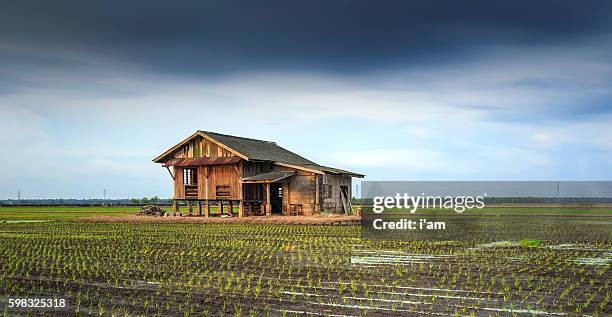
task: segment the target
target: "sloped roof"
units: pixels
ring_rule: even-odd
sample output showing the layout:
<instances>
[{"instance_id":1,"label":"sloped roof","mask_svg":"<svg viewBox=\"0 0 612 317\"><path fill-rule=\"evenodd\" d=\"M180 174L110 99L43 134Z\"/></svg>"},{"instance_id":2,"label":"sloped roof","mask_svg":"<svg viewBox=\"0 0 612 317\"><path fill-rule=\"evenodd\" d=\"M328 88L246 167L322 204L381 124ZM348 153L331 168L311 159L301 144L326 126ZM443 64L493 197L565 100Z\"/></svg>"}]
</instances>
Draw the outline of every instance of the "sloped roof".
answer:
<instances>
[{"instance_id":1,"label":"sloped roof","mask_svg":"<svg viewBox=\"0 0 612 317\"><path fill-rule=\"evenodd\" d=\"M199 131L238 152L248 157L249 160L256 160L278 162L282 162L290 164L312 164L316 165L317 164L278 145L274 142L247 138L222 134L206 131Z\"/></svg>"},{"instance_id":2,"label":"sloped roof","mask_svg":"<svg viewBox=\"0 0 612 317\"><path fill-rule=\"evenodd\" d=\"M322 166L280 146L274 142L255 139L222 134L214 132L197 130L198 131L157 157L153 161L159 163L163 163L170 158L173 152L189 142L195 137L199 136L207 138L222 145L246 160L265 161L269 161L281 165L309 170L321 173L326 172L349 175L355 177L364 177L364 175L330 167Z\"/></svg>"},{"instance_id":3,"label":"sloped roof","mask_svg":"<svg viewBox=\"0 0 612 317\"><path fill-rule=\"evenodd\" d=\"M246 183L251 182L275 182L286 178L291 176L295 174L295 171L287 172L275 171L277 172L271 172L258 174L253 176L242 178L242 181Z\"/></svg>"}]
</instances>

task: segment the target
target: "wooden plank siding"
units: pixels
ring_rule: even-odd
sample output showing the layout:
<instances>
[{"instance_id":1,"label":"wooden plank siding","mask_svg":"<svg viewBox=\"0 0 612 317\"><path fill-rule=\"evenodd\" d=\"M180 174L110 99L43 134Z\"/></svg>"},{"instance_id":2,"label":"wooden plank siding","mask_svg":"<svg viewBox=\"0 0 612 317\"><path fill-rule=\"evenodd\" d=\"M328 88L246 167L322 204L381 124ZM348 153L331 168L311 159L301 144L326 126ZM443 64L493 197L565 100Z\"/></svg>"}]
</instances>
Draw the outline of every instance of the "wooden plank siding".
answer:
<instances>
[{"instance_id":1,"label":"wooden plank siding","mask_svg":"<svg viewBox=\"0 0 612 317\"><path fill-rule=\"evenodd\" d=\"M325 173L322 178L323 180L321 184L321 208L323 211L335 213L344 213L343 208L341 196L341 186L348 186L349 195L351 195L351 186L352 180L350 176L333 174ZM326 185L331 185L331 197L328 198L324 197L322 187Z\"/></svg>"},{"instance_id":2,"label":"wooden plank siding","mask_svg":"<svg viewBox=\"0 0 612 317\"><path fill-rule=\"evenodd\" d=\"M217 199L230 200L240 200L242 195L241 190L240 171L239 164L227 164L225 165L199 166L197 169L198 199L206 199L213 200ZM174 199L185 199L185 194L183 180L183 168L180 167L175 168L176 174L174 190ZM217 186L229 186L230 196L226 197L216 197Z\"/></svg>"},{"instance_id":3,"label":"wooden plank siding","mask_svg":"<svg viewBox=\"0 0 612 317\"><path fill-rule=\"evenodd\" d=\"M175 174L174 193L174 198L177 199L184 199L185 197L185 190L183 182L183 168L181 167L175 167L174 170Z\"/></svg>"},{"instance_id":4,"label":"wooden plank siding","mask_svg":"<svg viewBox=\"0 0 612 317\"><path fill-rule=\"evenodd\" d=\"M283 215L287 215L289 210L289 207L291 202L290 195L291 197L290 186L290 181L291 180L287 179L282 181L282 190L283 194L282 201L283 206L282 213Z\"/></svg>"},{"instance_id":5,"label":"wooden plank siding","mask_svg":"<svg viewBox=\"0 0 612 317\"><path fill-rule=\"evenodd\" d=\"M229 150L220 146L212 141L201 137L197 137L192 141L188 143L174 152L173 158L182 158L205 157L225 157L234 156L236 155Z\"/></svg>"},{"instance_id":6,"label":"wooden plank siding","mask_svg":"<svg viewBox=\"0 0 612 317\"><path fill-rule=\"evenodd\" d=\"M263 173L266 173L272 171L272 164L269 162L261 162L243 161L242 170L242 177L248 177Z\"/></svg>"},{"instance_id":7,"label":"wooden plank siding","mask_svg":"<svg viewBox=\"0 0 612 317\"><path fill-rule=\"evenodd\" d=\"M304 215L312 215L320 213L316 209L316 202L317 198L316 193L316 174L311 172L291 168L282 166L274 165L272 169L274 171L296 171L295 175L288 178L288 187L287 204L284 209L289 210L291 204L297 204L302 205L302 210Z\"/></svg>"},{"instance_id":8,"label":"wooden plank siding","mask_svg":"<svg viewBox=\"0 0 612 317\"><path fill-rule=\"evenodd\" d=\"M208 193L208 197L201 197L201 199L228 199L237 200L242 199L240 196L240 184L241 186L239 164L229 164L227 165L214 165L209 167L210 171L208 177L208 182L209 188ZM230 197L216 197L217 186L229 186L230 192ZM202 169L205 167L200 167L198 168Z\"/></svg>"},{"instance_id":9,"label":"wooden plank siding","mask_svg":"<svg viewBox=\"0 0 612 317\"><path fill-rule=\"evenodd\" d=\"M201 199L207 199L208 195L210 191L210 185L207 178L210 172L210 167L208 166L201 166L197 168L198 174L198 198Z\"/></svg>"},{"instance_id":10,"label":"wooden plank siding","mask_svg":"<svg viewBox=\"0 0 612 317\"><path fill-rule=\"evenodd\" d=\"M241 182L242 164L234 164L203 166L197 166L198 199L208 199L212 200L216 199L237 200L241 199L242 195ZM220 146L214 142L205 138L198 136L193 140L176 150L173 154L173 158L219 157L227 157L236 156L229 150ZM185 199L185 188L183 182L183 167L175 167L174 194L174 199ZM230 197L217 197L216 192L217 186L229 186Z\"/></svg>"}]
</instances>

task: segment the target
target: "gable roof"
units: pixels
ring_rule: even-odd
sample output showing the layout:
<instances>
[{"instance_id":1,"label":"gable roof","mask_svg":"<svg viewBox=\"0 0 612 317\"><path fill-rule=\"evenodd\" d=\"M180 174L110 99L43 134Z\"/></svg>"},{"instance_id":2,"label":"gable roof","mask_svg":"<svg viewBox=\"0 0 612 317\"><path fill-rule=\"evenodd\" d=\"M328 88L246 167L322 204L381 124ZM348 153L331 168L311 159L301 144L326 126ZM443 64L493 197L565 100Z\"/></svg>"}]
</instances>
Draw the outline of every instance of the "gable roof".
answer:
<instances>
[{"instance_id":1,"label":"gable roof","mask_svg":"<svg viewBox=\"0 0 612 317\"><path fill-rule=\"evenodd\" d=\"M246 156L250 160L270 161L275 162L275 161L293 164L317 164L278 145L274 142L234 136L205 131L200 131L211 138Z\"/></svg>"},{"instance_id":2,"label":"gable roof","mask_svg":"<svg viewBox=\"0 0 612 317\"><path fill-rule=\"evenodd\" d=\"M274 142L242 137L235 136L206 131L198 131L154 159L153 161L157 163L162 163L171 158L172 153L198 136L203 137L234 153L238 156L246 160L253 161L269 161L279 165L297 168L322 174L323 172L327 172L337 174L346 174L355 177L363 177L364 175L343 170L322 166L282 147L278 145Z\"/></svg>"}]
</instances>

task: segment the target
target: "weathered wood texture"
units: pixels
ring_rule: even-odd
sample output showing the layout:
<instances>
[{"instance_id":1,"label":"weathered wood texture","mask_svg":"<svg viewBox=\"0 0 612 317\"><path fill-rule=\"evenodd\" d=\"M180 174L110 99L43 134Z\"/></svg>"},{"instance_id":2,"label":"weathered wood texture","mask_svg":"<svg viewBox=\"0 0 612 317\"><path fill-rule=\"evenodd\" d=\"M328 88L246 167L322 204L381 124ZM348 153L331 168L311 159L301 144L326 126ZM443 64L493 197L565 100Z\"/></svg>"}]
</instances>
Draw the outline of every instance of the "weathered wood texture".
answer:
<instances>
[{"instance_id":1,"label":"weathered wood texture","mask_svg":"<svg viewBox=\"0 0 612 317\"><path fill-rule=\"evenodd\" d=\"M290 204L290 181L291 180L287 179L282 182L282 189L283 195L282 200L283 208L282 213L283 215L287 215L289 210Z\"/></svg>"},{"instance_id":2,"label":"weathered wood texture","mask_svg":"<svg viewBox=\"0 0 612 317\"><path fill-rule=\"evenodd\" d=\"M174 198L177 199L184 199L185 197L185 189L183 181L183 168L181 167L175 167L174 170L175 175L174 192Z\"/></svg>"},{"instance_id":3,"label":"weathered wood texture","mask_svg":"<svg viewBox=\"0 0 612 317\"><path fill-rule=\"evenodd\" d=\"M237 200L242 199L241 195L240 184L241 186L239 164L227 164L225 165L201 166L198 169L199 199L228 199ZM229 192L229 195L217 195L217 194Z\"/></svg>"},{"instance_id":4,"label":"weathered wood texture","mask_svg":"<svg viewBox=\"0 0 612 317\"><path fill-rule=\"evenodd\" d=\"M200 137L198 137L193 140L174 152L173 158L182 158L205 157L223 157L236 156L231 151L221 146L210 140Z\"/></svg>"},{"instance_id":5,"label":"weathered wood texture","mask_svg":"<svg viewBox=\"0 0 612 317\"><path fill-rule=\"evenodd\" d=\"M304 215L312 215L317 213L315 208L316 202L316 180L315 173L300 170L296 170L288 167L274 166L272 171L296 171L296 174L288 179L289 181L288 185L290 190L287 196L287 206L284 206L288 211L292 205L301 205L302 211Z\"/></svg>"},{"instance_id":6,"label":"weathered wood texture","mask_svg":"<svg viewBox=\"0 0 612 317\"><path fill-rule=\"evenodd\" d=\"M272 171L272 164L268 162L256 162L244 161L242 167L242 177L250 177L258 174L265 173Z\"/></svg>"},{"instance_id":7,"label":"weathered wood texture","mask_svg":"<svg viewBox=\"0 0 612 317\"><path fill-rule=\"evenodd\" d=\"M323 180L320 185L321 201L322 211L336 213L344 213L343 208L341 196L341 186L348 186L348 191L349 197L351 194L351 177L342 175L333 174L325 173L322 178ZM331 185L331 197L324 197L325 192L322 188L326 185Z\"/></svg>"},{"instance_id":8,"label":"weathered wood texture","mask_svg":"<svg viewBox=\"0 0 612 317\"><path fill-rule=\"evenodd\" d=\"M263 184L243 184L243 199L252 201L254 200L263 201L265 197L264 196L264 188Z\"/></svg>"}]
</instances>

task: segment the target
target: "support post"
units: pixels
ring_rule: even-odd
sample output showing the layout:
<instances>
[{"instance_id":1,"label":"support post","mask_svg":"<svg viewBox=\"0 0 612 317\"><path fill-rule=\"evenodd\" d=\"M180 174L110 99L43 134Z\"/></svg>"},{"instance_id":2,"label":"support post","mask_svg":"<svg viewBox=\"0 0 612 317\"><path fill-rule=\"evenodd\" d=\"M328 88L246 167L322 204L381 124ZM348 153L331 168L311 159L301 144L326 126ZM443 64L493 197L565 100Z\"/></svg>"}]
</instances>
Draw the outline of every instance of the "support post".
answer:
<instances>
[{"instance_id":1,"label":"support post","mask_svg":"<svg viewBox=\"0 0 612 317\"><path fill-rule=\"evenodd\" d=\"M173 201L172 208L173 212L178 212L178 204L176 199L173 199Z\"/></svg>"},{"instance_id":2,"label":"support post","mask_svg":"<svg viewBox=\"0 0 612 317\"><path fill-rule=\"evenodd\" d=\"M286 210L287 215L291 215L291 188L290 183L291 185L291 180L289 179L287 183L287 192L282 194L287 195L287 207L286 205L287 210L287 212Z\"/></svg>"},{"instance_id":3,"label":"support post","mask_svg":"<svg viewBox=\"0 0 612 317\"><path fill-rule=\"evenodd\" d=\"M229 201L228 210L228 215L231 217L233 217L233 201L231 200Z\"/></svg>"},{"instance_id":4,"label":"support post","mask_svg":"<svg viewBox=\"0 0 612 317\"><path fill-rule=\"evenodd\" d=\"M269 217L271 216L271 212L270 195L270 183L266 183L265 186L265 191L266 197L265 206L266 216Z\"/></svg>"},{"instance_id":5,"label":"support post","mask_svg":"<svg viewBox=\"0 0 612 317\"><path fill-rule=\"evenodd\" d=\"M192 203L189 199L187 202L188 212L191 213L193 212Z\"/></svg>"},{"instance_id":6,"label":"support post","mask_svg":"<svg viewBox=\"0 0 612 317\"><path fill-rule=\"evenodd\" d=\"M238 216L239 218L244 217L243 213L244 211L243 204L243 200L241 200L239 201L238 212Z\"/></svg>"},{"instance_id":7,"label":"support post","mask_svg":"<svg viewBox=\"0 0 612 317\"><path fill-rule=\"evenodd\" d=\"M197 202L198 212L198 216L202 216L202 203L199 199Z\"/></svg>"},{"instance_id":8,"label":"support post","mask_svg":"<svg viewBox=\"0 0 612 317\"><path fill-rule=\"evenodd\" d=\"M205 211L205 216L207 219L210 215L210 205L208 200L206 200L205 203L204 207Z\"/></svg>"},{"instance_id":9,"label":"support post","mask_svg":"<svg viewBox=\"0 0 612 317\"><path fill-rule=\"evenodd\" d=\"M319 175L315 174L315 197L314 214L320 214L320 198L321 194L320 192L320 188L319 179L321 182L323 181L322 179L320 180Z\"/></svg>"},{"instance_id":10,"label":"support post","mask_svg":"<svg viewBox=\"0 0 612 317\"><path fill-rule=\"evenodd\" d=\"M220 199L218 202L217 200L217 208L220 215L223 215L223 203Z\"/></svg>"}]
</instances>

